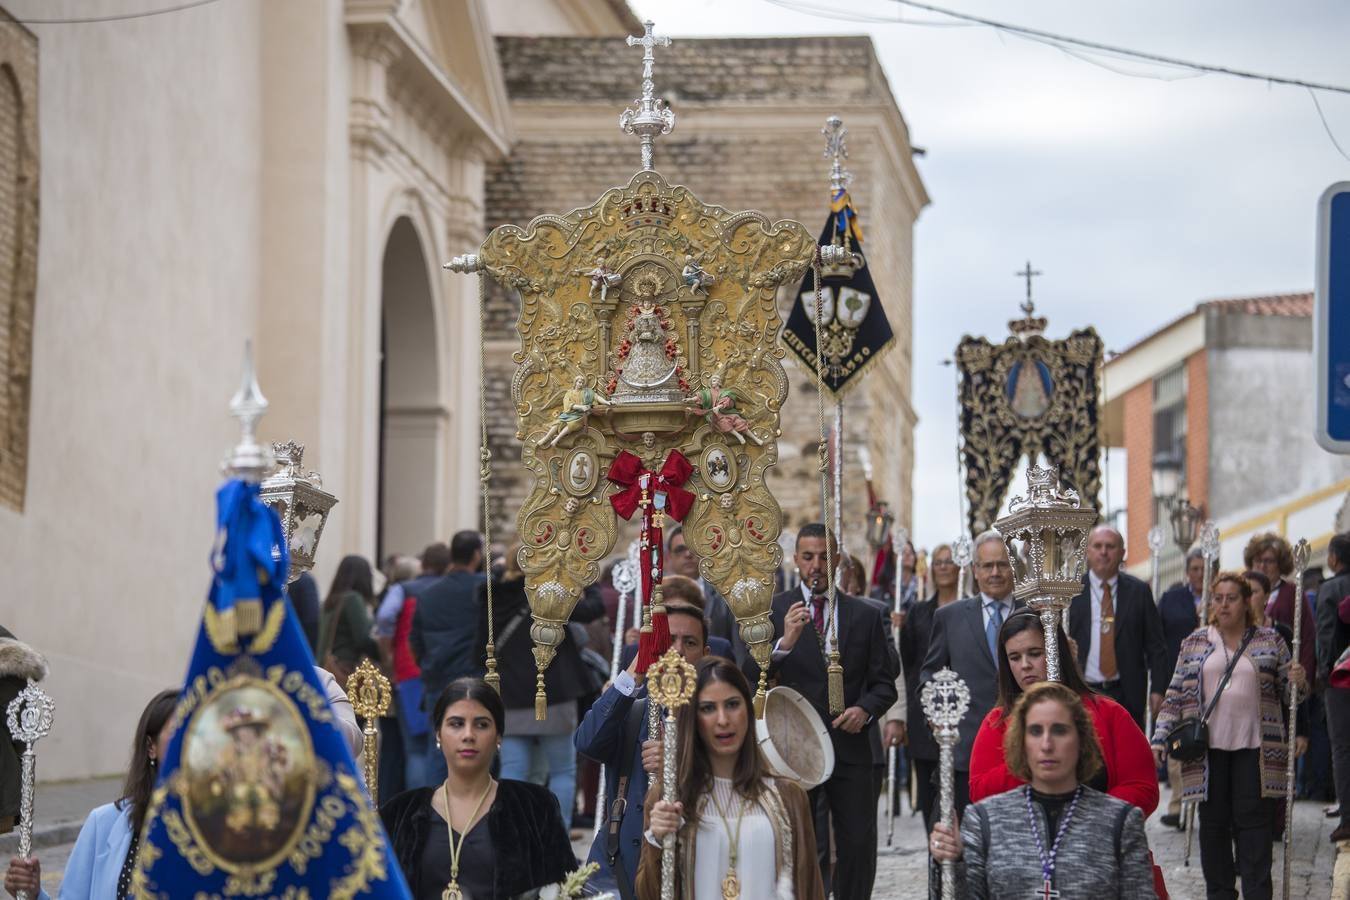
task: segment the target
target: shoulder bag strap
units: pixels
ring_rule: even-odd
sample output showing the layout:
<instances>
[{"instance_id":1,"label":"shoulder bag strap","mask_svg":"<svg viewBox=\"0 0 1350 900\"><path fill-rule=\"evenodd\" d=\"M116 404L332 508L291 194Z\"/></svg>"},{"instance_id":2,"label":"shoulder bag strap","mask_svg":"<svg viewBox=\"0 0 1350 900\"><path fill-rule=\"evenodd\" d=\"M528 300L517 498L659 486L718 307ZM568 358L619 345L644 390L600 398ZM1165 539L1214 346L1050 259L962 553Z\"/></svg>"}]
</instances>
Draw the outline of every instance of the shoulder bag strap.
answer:
<instances>
[{"instance_id":1,"label":"shoulder bag strap","mask_svg":"<svg viewBox=\"0 0 1350 900\"><path fill-rule=\"evenodd\" d=\"M630 748L639 735L646 705L635 699L625 719L620 734L620 748L621 754L614 801L609 812L605 841L605 852L622 900L635 900L633 883L624 866L620 851L620 830L626 810L626 794L636 756L641 754L632 752Z\"/></svg>"},{"instance_id":2,"label":"shoulder bag strap","mask_svg":"<svg viewBox=\"0 0 1350 900\"><path fill-rule=\"evenodd\" d=\"M1205 709L1200 719L1202 723L1207 721L1223 691L1229 682L1233 671L1246 648L1255 635L1255 628L1249 628L1239 646L1229 662L1218 685L1214 695ZM1203 684L1203 674L1200 678Z\"/></svg>"}]
</instances>

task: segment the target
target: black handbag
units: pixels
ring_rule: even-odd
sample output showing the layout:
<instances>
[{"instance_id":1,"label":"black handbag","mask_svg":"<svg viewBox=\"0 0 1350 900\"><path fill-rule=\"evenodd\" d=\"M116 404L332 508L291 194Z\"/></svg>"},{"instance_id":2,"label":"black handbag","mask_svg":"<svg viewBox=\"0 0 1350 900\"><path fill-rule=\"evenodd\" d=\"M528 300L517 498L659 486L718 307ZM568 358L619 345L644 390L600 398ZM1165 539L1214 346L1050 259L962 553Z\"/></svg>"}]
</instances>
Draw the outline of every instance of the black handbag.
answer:
<instances>
[{"instance_id":1,"label":"black handbag","mask_svg":"<svg viewBox=\"0 0 1350 900\"><path fill-rule=\"evenodd\" d=\"M1255 634L1255 629L1249 628L1237 650L1229 661L1214 695L1200 717L1185 720L1177 724L1169 733L1165 743L1168 756L1182 762L1194 761L1203 758L1207 754L1209 747L1209 739L1207 721L1224 689L1227 685L1238 661Z\"/></svg>"}]
</instances>

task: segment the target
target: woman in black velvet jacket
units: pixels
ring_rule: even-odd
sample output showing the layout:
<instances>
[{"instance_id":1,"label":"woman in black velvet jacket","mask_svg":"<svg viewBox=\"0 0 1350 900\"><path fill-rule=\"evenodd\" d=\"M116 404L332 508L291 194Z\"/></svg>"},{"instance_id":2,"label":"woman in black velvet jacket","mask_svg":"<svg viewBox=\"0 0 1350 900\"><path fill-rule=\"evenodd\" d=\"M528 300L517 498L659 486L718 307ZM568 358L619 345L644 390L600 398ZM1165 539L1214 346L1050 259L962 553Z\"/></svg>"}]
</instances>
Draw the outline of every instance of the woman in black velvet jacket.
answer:
<instances>
[{"instance_id":1,"label":"woman in black velvet jacket","mask_svg":"<svg viewBox=\"0 0 1350 900\"><path fill-rule=\"evenodd\" d=\"M433 713L438 744L446 757L449 775L445 784L403 792L385 803L380 811L395 854L416 900L439 900L453 876L464 896L473 900L500 900L536 896L539 889L562 881L578 866L555 798L546 788L520 781L491 779L489 770L500 741L505 713L499 695L481 680L465 678L451 683L438 699ZM451 860L458 856L458 870L452 874ZM456 827L447 829L447 819Z\"/></svg>"}]
</instances>

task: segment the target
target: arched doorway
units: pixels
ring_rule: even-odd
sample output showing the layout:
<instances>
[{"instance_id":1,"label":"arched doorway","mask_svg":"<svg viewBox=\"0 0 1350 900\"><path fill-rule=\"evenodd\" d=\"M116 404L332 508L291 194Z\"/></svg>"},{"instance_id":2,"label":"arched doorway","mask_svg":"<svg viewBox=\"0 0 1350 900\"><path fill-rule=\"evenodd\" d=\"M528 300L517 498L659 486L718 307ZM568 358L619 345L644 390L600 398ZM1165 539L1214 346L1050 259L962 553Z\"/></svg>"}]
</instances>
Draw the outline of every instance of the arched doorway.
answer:
<instances>
[{"instance_id":1,"label":"arched doorway","mask_svg":"<svg viewBox=\"0 0 1350 900\"><path fill-rule=\"evenodd\" d=\"M438 390L440 379L437 357L435 306L421 240L410 218L401 217L391 229L382 261L381 315L380 428L378 495L377 559L382 560L392 553L417 555L426 544L445 537L437 533L437 501L441 488L440 450L447 418Z\"/></svg>"}]
</instances>

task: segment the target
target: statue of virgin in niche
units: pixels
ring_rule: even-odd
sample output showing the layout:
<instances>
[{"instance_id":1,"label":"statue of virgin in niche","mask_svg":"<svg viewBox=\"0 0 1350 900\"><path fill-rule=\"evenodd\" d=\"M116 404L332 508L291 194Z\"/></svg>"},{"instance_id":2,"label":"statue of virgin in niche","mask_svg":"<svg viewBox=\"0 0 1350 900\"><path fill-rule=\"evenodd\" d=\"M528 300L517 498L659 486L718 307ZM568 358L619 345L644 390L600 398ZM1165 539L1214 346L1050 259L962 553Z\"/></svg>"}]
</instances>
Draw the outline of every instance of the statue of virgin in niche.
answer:
<instances>
[{"instance_id":1,"label":"statue of virgin in niche","mask_svg":"<svg viewBox=\"0 0 1350 900\"><path fill-rule=\"evenodd\" d=\"M634 284L636 314L632 318L631 330L625 342L626 349L618 373L618 384L614 394L618 396L629 393L671 389L676 387L676 362L667 348L670 339L656 295L661 286L660 276L648 274L638 278Z\"/></svg>"}]
</instances>

